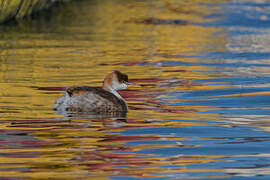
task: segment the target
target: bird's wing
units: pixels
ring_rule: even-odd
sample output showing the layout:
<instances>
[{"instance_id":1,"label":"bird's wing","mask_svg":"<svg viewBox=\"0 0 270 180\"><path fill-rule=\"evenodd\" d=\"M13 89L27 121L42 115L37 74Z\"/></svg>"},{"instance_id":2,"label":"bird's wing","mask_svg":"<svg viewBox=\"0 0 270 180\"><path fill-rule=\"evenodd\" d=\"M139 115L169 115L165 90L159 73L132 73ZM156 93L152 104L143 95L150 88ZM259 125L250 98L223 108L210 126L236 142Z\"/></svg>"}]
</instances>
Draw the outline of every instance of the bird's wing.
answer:
<instances>
[{"instance_id":1,"label":"bird's wing","mask_svg":"<svg viewBox=\"0 0 270 180\"><path fill-rule=\"evenodd\" d=\"M68 95L69 93L70 99L67 104L69 109L69 110L76 111L91 111L95 112L104 111L117 111L121 110L118 103L117 102L117 98L112 94L103 90L102 88L91 87L85 86L81 86L83 87L76 87L68 88L67 91Z\"/></svg>"}]
</instances>

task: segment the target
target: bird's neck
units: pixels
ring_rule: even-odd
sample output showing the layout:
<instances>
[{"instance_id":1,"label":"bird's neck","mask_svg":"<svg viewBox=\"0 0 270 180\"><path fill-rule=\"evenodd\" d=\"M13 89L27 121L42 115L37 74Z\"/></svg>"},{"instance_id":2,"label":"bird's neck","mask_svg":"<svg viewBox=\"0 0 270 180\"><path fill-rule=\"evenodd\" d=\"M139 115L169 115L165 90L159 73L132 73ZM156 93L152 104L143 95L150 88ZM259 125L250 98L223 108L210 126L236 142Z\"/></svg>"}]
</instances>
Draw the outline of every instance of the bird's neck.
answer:
<instances>
[{"instance_id":1,"label":"bird's neck","mask_svg":"<svg viewBox=\"0 0 270 180\"><path fill-rule=\"evenodd\" d=\"M111 87L107 86L103 86L103 89L109 92L110 92L120 99L124 100L121 96L116 90Z\"/></svg>"}]
</instances>

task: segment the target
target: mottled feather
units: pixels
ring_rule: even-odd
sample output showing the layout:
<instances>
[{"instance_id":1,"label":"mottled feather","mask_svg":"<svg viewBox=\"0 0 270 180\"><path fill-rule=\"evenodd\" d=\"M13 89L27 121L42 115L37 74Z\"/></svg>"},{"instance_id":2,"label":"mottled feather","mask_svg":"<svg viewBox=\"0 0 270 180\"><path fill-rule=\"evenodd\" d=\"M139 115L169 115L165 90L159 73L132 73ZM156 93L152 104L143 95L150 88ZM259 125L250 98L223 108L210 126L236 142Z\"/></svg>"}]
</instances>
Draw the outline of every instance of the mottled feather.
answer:
<instances>
[{"instance_id":1,"label":"mottled feather","mask_svg":"<svg viewBox=\"0 0 270 180\"><path fill-rule=\"evenodd\" d=\"M71 87L66 90L66 91L68 98L62 98L64 102L58 102L58 104L65 105L67 111L89 112L94 112L98 113L105 112L126 112L129 110L128 109L125 102L121 99L120 99L110 92L107 91L99 87L95 87L83 86L81 87Z\"/></svg>"},{"instance_id":2,"label":"mottled feather","mask_svg":"<svg viewBox=\"0 0 270 180\"><path fill-rule=\"evenodd\" d=\"M102 114L110 112L127 112L128 108L126 103L119 93L116 91L128 88L128 77L127 75L116 70L108 74L104 79L102 88L98 87L80 86L82 87L73 87L67 88L65 95L59 98L54 105L54 109L61 113L70 112L91 112L99 114Z\"/></svg>"}]
</instances>

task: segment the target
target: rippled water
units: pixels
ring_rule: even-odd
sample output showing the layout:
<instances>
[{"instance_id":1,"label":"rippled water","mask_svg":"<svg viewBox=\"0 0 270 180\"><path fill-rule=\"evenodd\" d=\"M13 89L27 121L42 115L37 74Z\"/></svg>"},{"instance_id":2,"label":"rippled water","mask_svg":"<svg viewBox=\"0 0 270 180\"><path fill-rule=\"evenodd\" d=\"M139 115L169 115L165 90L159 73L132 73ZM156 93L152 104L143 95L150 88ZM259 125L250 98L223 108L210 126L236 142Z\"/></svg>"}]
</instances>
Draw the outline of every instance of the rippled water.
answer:
<instances>
[{"instance_id":1,"label":"rippled water","mask_svg":"<svg viewBox=\"0 0 270 180\"><path fill-rule=\"evenodd\" d=\"M180 1L172 0L140 1L110 0L74 1L63 6L55 8L45 17L36 16L32 19L27 19L16 25L0 26L0 96L0 179L156 179L270 179L270 133L270 115L269 111L270 89L270 20L270 3L266 0L207 0ZM62 94L65 87L76 85L85 85L100 86L105 75L115 69L128 73L130 80L142 86L120 92L127 100L130 110L126 118L76 116L70 117L55 113L52 109L55 100Z\"/></svg>"}]
</instances>

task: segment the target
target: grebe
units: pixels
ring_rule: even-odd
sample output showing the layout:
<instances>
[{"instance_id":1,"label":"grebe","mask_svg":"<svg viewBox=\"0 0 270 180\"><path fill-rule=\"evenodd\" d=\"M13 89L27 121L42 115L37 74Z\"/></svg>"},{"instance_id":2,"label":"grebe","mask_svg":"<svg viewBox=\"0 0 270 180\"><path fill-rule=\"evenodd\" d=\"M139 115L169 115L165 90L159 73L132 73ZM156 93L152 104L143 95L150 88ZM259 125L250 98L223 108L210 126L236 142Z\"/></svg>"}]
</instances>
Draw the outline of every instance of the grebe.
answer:
<instances>
[{"instance_id":1,"label":"grebe","mask_svg":"<svg viewBox=\"0 0 270 180\"><path fill-rule=\"evenodd\" d=\"M65 95L59 98L56 102L54 106L54 110L58 111L85 112L102 113L119 112L128 112L128 107L124 99L120 95L117 91L129 88L128 87L128 76L116 70L106 76L103 83L103 87L91 87L87 86L75 87L70 87L66 89Z\"/></svg>"}]
</instances>

